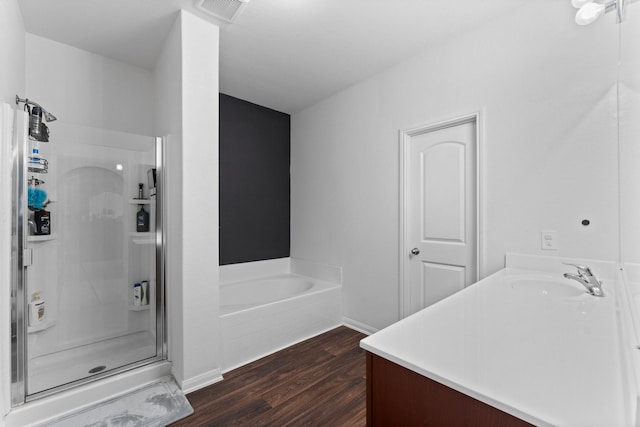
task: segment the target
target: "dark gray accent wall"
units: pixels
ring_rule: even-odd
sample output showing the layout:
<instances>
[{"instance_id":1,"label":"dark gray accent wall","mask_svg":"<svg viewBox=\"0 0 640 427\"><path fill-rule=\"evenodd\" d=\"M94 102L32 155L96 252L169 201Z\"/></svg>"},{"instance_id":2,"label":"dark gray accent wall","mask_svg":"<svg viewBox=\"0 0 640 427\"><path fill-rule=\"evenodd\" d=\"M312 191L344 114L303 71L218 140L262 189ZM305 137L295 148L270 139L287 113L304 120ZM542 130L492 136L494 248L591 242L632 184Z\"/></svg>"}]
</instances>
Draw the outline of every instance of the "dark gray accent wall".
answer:
<instances>
[{"instance_id":1,"label":"dark gray accent wall","mask_svg":"<svg viewBox=\"0 0 640 427\"><path fill-rule=\"evenodd\" d=\"M286 257L290 256L290 115L220 93L219 156L219 209L220 231L219 236L220 265Z\"/></svg>"}]
</instances>

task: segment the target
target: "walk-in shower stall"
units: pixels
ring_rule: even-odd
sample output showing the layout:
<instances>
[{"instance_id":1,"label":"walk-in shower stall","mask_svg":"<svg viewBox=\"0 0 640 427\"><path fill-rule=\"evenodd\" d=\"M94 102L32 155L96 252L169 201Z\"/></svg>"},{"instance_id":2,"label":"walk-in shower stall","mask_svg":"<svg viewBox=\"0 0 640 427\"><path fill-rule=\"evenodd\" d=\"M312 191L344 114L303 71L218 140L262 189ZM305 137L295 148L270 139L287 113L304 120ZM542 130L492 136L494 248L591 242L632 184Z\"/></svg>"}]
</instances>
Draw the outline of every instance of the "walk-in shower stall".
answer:
<instances>
[{"instance_id":1,"label":"walk-in shower stall","mask_svg":"<svg viewBox=\"0 0 640 427\"><path fill-rule=\"evenodd\" d=\"M163 139L75 125L64 121L33 101L17 97L12 150L12 401L15 405L165 358L162 209Z\"/></svg>"}]
</instances>

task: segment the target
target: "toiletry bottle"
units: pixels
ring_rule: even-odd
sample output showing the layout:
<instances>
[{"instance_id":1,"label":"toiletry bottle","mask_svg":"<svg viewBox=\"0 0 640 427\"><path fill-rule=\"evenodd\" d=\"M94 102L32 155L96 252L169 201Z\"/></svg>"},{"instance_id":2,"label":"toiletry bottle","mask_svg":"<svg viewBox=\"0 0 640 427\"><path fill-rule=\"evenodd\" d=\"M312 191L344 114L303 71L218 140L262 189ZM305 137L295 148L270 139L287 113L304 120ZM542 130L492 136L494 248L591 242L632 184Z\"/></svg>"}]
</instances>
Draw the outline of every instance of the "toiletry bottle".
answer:
<instances>
[{"instance_id":1,"label":"toiletry bottle","mask_svg":"<svg viewBox=\"0 0 640 427\"><path fill-rule=\"evenodd\" d=\"M149 198L151 199L155 199L156 193L156 170L157 169L153 168L152 169L148 169L147 174L148 182L149 194Z\"/></svg>"},{"instance_id":2,"label":"toiletry bottle","mask_svg":"<svg viewBox=\"0 0 640 427\"><path fill-rule=\"evenodd\" d=\"M31 154L29 158L28 166L30 170L36 172L43 168L40 160L39 148L33 148Z\"/></svg>"},{"instance_id":3,"label":"toiletry bottle","mask_svg":"<svg viewBox=\"0 0 640 427\"><path fill-rule=\"evenodd\" d=\"M32 154L30 160L35 163L39 163L38 162L40 158L39 153L39 149L37 148L33 148L32 150Z\"/></svg>"},{"instance_id":4,"label":"toiletry bottle","mask_svg":"<svg viewBox=\"0 0 640 427\"><path fill-rule=\"evenodd\" d=\"M29 118L29 135L35 139L40 140L41 127L42 119L42 111L41 107L33 106Z\"/></svg>"},{"instance_id":5,"label":"toiletry bottle","mask_svg":"<svg viewBox=\"0 0 640 427\"><path fill-rule=\"evenodd\" d=\"M140 283L135 283L133 289L133 305L135 306L139 306L141 305L142 297L142 287Z\"/></svg>"},{"instance_id":6,"label":"toiletry bottle","mask_svg":"<svg viewBox=\"0 0 640 427\"><path fill-rule=\"evenodd\" d=\"M143 192L143 183L139 183L138 198L139 199L144 199Z\"/></svg>"},{"instance_id":7,"label":"toiletry bottle","mask_svg":"<svg viewBox=\"0 0 640 427\"><path fill-rule=\"evenodd\" d=\"M42 173L46 173L46 167L47 161L41 156L38 148L33 148L29 157L28 161L28 165L29 171L33 172Z\"/></svg>"},{"instance_id":8,"label":"toiletry bottle","mask_svg":"<svg viewBox=\"0 0 640 427\"><path fill-rule=\"evenodd\" d=\"M36 235L50 235L50 212L43 209L39 209L34 212L34 219L36 227Z\"/></svg>"},{"instance_id":9,"label":"toiletry bottle","mask_svg":"<svg viewBox=\"0 0 640 427\"><path fill-rule=\"evenodd\" d=\"M149 230L149 213L145 211L144 206L141 206L139 211L137 212L136 219L136 231L139 232L148 232Z\"/></svg>"},{"instance_id":10,"label":"toiletry bottle","mask_svg":"<svg viewBox=\"0 0 640 427\"><path fill-rule=\"evenodd\" d=\"M141 282L142 292L141 305L148 305L149 303L149 282L145 280Z\"/></svg>"},{"instance_id":11,"label":"toiletry bottle","mask_svg":"<svg viewBox=\"0 0 640 427\"><path fill-rule=\"evenodd\" d=\"M34 292L32 301L29 304L29 326L35 326L43 323L45 319L45 301L40 298L40 292Z\"/></svg>"}]
</instances>

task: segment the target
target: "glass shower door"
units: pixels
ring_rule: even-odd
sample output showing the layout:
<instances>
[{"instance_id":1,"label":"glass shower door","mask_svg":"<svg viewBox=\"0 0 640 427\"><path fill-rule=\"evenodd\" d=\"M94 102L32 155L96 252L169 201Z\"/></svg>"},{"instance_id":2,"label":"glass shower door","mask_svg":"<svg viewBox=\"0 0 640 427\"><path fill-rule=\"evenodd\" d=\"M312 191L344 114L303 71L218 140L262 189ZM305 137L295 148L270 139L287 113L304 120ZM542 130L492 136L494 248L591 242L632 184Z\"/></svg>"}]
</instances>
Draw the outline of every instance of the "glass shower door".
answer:
<instances>
[{"instance_id":1,"label":"glass shower door","mask_svg":"<svg viewBox=\"0 0 640 427\"><path fill-rule=\"evenodd\" d=\"M24 181L26 203L24 245L30 264L25 269L24 291L25 357L25 393L27 398L101 377L162 358L162 316L161 237L158 208L160 199L156 178L161 144L156 138L59 123L51 124L51 142L45 143L29 140L25 142L26 163ZM46 159L47 171L32 166L35 148L40 159ZM48 229L41 228L43 212L48 219Z\"/></svg>"}]
</instances>

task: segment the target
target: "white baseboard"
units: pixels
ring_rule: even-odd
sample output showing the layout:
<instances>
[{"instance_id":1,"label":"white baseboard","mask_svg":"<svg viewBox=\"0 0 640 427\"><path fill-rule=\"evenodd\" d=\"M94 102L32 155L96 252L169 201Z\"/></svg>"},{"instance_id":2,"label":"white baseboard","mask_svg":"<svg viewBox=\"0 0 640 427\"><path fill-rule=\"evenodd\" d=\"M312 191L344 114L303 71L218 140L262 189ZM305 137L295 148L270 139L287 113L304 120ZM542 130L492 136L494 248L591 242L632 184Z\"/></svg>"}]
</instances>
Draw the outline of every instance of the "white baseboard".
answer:
<instances>
[{"instance_id":1,"label":"white baseboard","mask_svg":"<svg viewBox=\"0 0 640 427\"><path fill-rule=\"evenodd\" d=\"M182 391L186 394L197 390L213 384L223 380L223 378L220 368L210 371L185 380L178 382Z\"/></svg>"},{"instance_id":2,"label":"white baseboard","mask_svg":"<svg viewBox=\"0 0 640 427\"><path fill-rule=\"evenodd\" d=\"M360 322L354 320L349 318L343 317L342 322L343 325L349 328L365 334L370 335L375 333L379 331L379 329L370 326Z\"/></svg>"}]
</instances>

